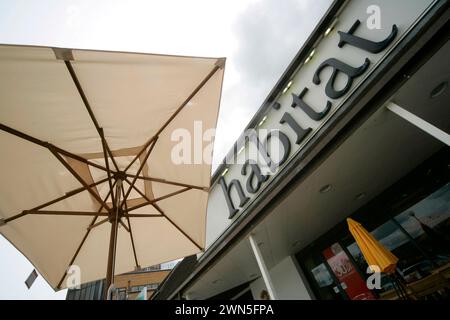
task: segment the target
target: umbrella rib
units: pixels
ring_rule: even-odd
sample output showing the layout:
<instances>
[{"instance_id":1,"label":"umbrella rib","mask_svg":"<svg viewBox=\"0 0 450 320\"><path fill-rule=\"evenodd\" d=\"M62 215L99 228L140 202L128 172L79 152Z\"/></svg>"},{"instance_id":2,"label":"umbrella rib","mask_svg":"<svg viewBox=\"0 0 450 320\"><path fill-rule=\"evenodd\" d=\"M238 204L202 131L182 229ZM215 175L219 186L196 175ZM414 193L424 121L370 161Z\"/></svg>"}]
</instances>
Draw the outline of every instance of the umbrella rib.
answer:
<instances>
[{"instance_id":1,"label":"umbrella rib","mask_svg":"<svg viewBox=\"0 0 450 320\"><path fill-rule=\"evenodd\" d=\"M127 199L138 177L146 163L147 160L156 144L158 137L155 138L153 142L144 158L144 162L143 160L138 170L136 173L136 175L133 179L127 191L124 199L123 200L124 203Z\"/></svg>"},{"instance_id":2,"label":"umbrella rib","mask_svg":"<svg viewBox=\"0 0 450 320\"><path fill-rule=\"evenodd\" d=\"M206 187L198 186L184 183L171 181L159 178L148 177L142 176L137 176L137 179L140 179L153 182L157 182L165 184L175 185L176 186L187 187L200 190L206 191L210 188ZM128 177L135 177L135 175L129 174L124 174Z\"/></svg>"},{"instance_id":3,"label":"umbrella rib","mask_svg":"<svg viewBox=\"0 0 450 320\"><path fill-rule=\"evenodd\" d=\"M88 227L88 230L92 229L101 225L104 223L109 221L110 220L109 215L108 217Z\"/></svg>"},{"instance_id":4,"label":"umbrella rib","mask_svg":"<svg viewBox=\"0 0 450 320\"><path fill-rule=\"evenodd\" d=\"M124 222L120 219L119 222L125 229L128 233L130 233L130 229L126 226Z\"/></svg>"},{"instance_id":5,"label":"umbrella rib","mask_svg":"<svg viewBox=\"0 0 450 320\"><path fill-rule=\"evenodd\" d=\"M140 190L134 185L133 184L133 189L141 195L148 203L149 204L153 204L151 200ZM139 208L147 205L147 202L144 206L143 204L135 206L129 209L128 211L130 211L138 209L137 206L139 206ZM159 215L152 215L156 217L160 217L163 215L161 214ZM126 182L131 185L129 180L127 179L125 179Z\"/></svg>"},{"instance_id":6,"label":"umbrella rib","mask_svg":"<svg viewBox=\"0 0 450 320\"><path fill-rule=\"evenodd\" d=\"M80 251L86 240L92 228L91 228L97 220L98 216L95 216L91 221L83 238L82 238L81 242L78 247L68 265L69 268L72 264L73 264ZM56 288L60 288L61 285L63 281L66 276L67 269L66 269L59 282ZM111 191L109 191L106 196L104 200L105 203L109 197L111 193ZM103 208L103 206L100 206L100 207L97 212L97 213L101 213L101 211Z\"/></svg>"},{"instance_id":7,"label":"umbrella rib","mask_svg":"<svg viewBox=\"0 0 450 320\"><path fill-rule=\"evenodd\" d=\"M69 60L63 60L75 85L83 102L98 133L106 150L113 162L116 171L120 171L110 149L105 138L103 134L103 129L99 125L97 120L94 114L87 98L75 72L72 65Z\"/></svg>"},{"instance_id":8,"label":"umbrella rib","mask_svg":"<svg viewBox=\"0 0 450 320\"><path fill-rule=\"evenodd\" d=\"M154 136L148 141L147 141L139 152L127 166L123 171L123 172L127 173L126 172L133 164L141 155L147 148L156 138L156 136Z\"/></svg>"},{"instance_id":9,"label":"umbrella rib","mask_svg":"<svg viewBox=\"0 0 450 320\"><path fill-rule=\"evenodd\" d=\"M26 210L25 212L26 214L37 215L53 215L74 216L109 216L109 214L107 213L103 213L84 211L72 211L42 210Z\"/></svg>"},{"instance_id":10,"label":"umbrella rib","mask_svg":"<svg viewBox=\"0 0 450 320\"><path fill-rule=\"evenodd\" d=\"M190 101L201 89L210 79L216 72L217 70L221 69L221 66L217 65L214 66L214 67L208 74L193 91L178 108L172 115L164 124L158 131L158 132L154 135L159 136L160 134L170 123L181 111Z\"/></svg>"},{"instance_id":11,"label":"umbrella rib","mask_svg":"<svg viewBox=\"0 0 450 320\"><path fill-rule=\"evenodd\" d=\"M86 190L87 188L85 186L72 190L68 192L63 196L57 198L45 203L31 209L22 211L22 213L16 215L6 219L3 221L6 223L13 221L17 219L26 215L27 215L26 211L30 211L37 210L41 209L58 202L69 198L81 192ZM107 181L107 179L103 179L101 180L96 182L89 185L87 186L90 188L99 184L103 183Z\"/></svg>"},{"instance_id":12,"label":"umbrella rib","mask_svg":"<svg viewBox=\"0 0 450 320\"><path fill-rule=\"evenodd\" d=\"M45 148L51 151L52 149L66 156L74 159L86 164L104 171L108 170L102 166L92 162L82 157L72 153L66 150L34 137L12 128L0 123L0 130L4 131L18 137Z\"/></svg>"},{"instance_id":13,"label":"umbrella rib","mask_svg":"<svg viewBox=\"0 0 450 320\"><path fill-rule=\"evenodd\" d=\"M104 133L102 128L101 127L99 131L102 138L102 146L105 162L106 168L107 170L108 182L111 193L112 202L113 206L113 209L115 209L115 199L113 190L113 186L111 174L111 170L110 170L108 157L106 149L107 149L106 141L104 137Z\"/></svg>"},{"instance_id":14,"label":"umbrella rib","mask_svg":"<svg viewBox=\"0 0 450 320\"><path fill-rule=\"evenodd\" d=\"M125 173L137 159L148 146L154 138L160 135L160 134L170 123L182 110L190 101L202 88L210 79L216 72L218 70L222 68L220 65L216 64L214 67L207 75L198 85L184 101L170 117L162 126L157 132L143 147L139 153L135 157L129 165L124 171Z\"/></svg>"},{"instance_id":15,"label":"umbrella rib","mask_svg":"<svg viewBox=\"0 0 450 320\"><path fill-rule=\"evenodd\" d=\"M203 248L199 245L184 231L174 222L167 216L157 204L152 204L174 227L188 239L189 239L191 243L195 245L200 251L203 251Z\"/></svg>"},{"instance_id":16,"label":"umbrella rib","mask_svg":"<svg viewBox=\"0 0 450 320\"><path fill-rule=\"evenodd\" d=\"M148 197L137 188L134 188L139 194L153 206L156 210L160 212L161 216L165 217L172 225L176 228L188 239L201 251L204 249L200 246L188 235L177 225L169 218L157 204L152 202L152 200L148 199ZM150 216L161 217L157 215L156 215L152 215ZM125 180L129 183L128 179ZM129 215L127 216L131 217L133 216ZM143 215L138 215L141 216L145 216Z\"/></svg>"},{"instance_id":17,"label":"umbrella rib","mask_svg":"<svg viewBox=\"0 0 450 320\"><path fill-rule=\"evenodd\" d=\"M87 183L81 178L78 174L62 157L57 151L52 148L50 148L50 150L54 155L66 168L83 186L88 187ZM99 195L90 188L87 188L88 192L104 207L110 214L112 212L108 205L101 199Z\"/></svg>"},{"instance_id":18,"label":"umbrella rib","mask_svg":"<svg viewBox=\"0 0 450 320\"><path fill-rule=\"evenodd\" d=\"M130 238L132 245L135 262L137 268L139 268L139 264L138 262L137 255L135 247L134 239L132 231L132 229L129 217L127 216L126 215L127 222L128 222ZM126 201L124 203L125 209L125 211L128 215L128 207ZM121 187L123 196L125 199L125 193L123 185L123 183Z\"/></svg>"},{"instance_id":19,"label":"umbrella rib","mask_svg":"<svg viewBox=\"0 0 450 320\"><path fill-rule=\"evenodd\" d=\"M128 212L132 211L137 209L151 204L156 202L161 201L170 197L172 197L181 193L183 193L192 189L189 187L184 188L179 190L151 200L147 200L147 202L140 204L137 205L130 208L129 208Z\"/></svg>"},{"instance_id":20,"label":"umbrella rib","mask_svg":"<svg viewBox=\"0 0 450 320\"><path fill-rule=\"evenodd\" d=\"M124 217L131 218L143 218L156 217L160 218L164 216L163 215L147 214L125 214Z\"/></svg>"}]
</instances>

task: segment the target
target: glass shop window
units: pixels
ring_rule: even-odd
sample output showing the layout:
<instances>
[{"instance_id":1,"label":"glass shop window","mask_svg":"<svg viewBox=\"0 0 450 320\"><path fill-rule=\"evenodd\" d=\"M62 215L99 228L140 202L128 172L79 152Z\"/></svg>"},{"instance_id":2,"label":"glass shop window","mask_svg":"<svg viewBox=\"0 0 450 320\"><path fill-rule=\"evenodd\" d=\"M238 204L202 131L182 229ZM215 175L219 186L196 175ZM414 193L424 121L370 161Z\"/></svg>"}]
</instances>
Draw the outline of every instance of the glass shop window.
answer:
<instances>
[{"instance_id":1,"label":"glass shop window","mask_svg":"<svg viewBox=\"0 0 450 320\"><path fill-rule=\"evenodd\" d=\"M449 267L450 259L450 182L429 196L403 212L394 218L401 226L414 240L421 249L426 258L414 265L402 270L405 280L409 282L420 279L431 274L435 269Z\"/></svg>"},{"instance_id":2,"label":"glass shop window","mask_svg":"<svg viewBox=\"0 0 450 320\"><path fill-rule=\"evenodd\" d=\"M374 237L390 251L399 258L398 269L403 270L413 266L424 258L421 253L410 240L408 236L399 229L394 222L389 220L371 232ZM367 271L368 266L357 244L354 242L346 248L350 252L359 268L363 272ZM393 289L391 281L383 274L381 285L381 292Z\"/></svg>"},{"instance_id":3,"label":"glass shop window","mask_svg":"<svg viewBox=\"0 0 450 320\"><path fill-rule=\"evenodd\" d=\"M128 298L127 292L126 288L120 288L118 289L117 290L117 300L127 300Z\"/></svg>"},{"instance_id":4,"label":"glass shop window","mask_svg":"<svg viewBox=\"0 0 450 320\"><path fill-rule=\"evenodd\" d=\"M431 275L435 269L449 270L450 264L450 182L437 191L408 209L389 220L371 232L373 236L395 255L400 259L396 269L408 284ZM366 271L368 266L357 244L354 242L347 247L361 271ZM381 292L393 289L392 284L383 274Z\"/></svg>"},{"instance_id":5,"label":"glass shop window","mask_svg":"<svg viewBox=\"0 0 450 320\"><path fill-rule=\"evenodd\" d=\"M317 254L313 253L309 255L302 258L305 267L307 271L308 276L312 278L313 281L310 282L318 299L333 300L342 300L346 299L344 294L338 283L331 273L328 266L321 260Z\"/></svg>"}]
</instances>

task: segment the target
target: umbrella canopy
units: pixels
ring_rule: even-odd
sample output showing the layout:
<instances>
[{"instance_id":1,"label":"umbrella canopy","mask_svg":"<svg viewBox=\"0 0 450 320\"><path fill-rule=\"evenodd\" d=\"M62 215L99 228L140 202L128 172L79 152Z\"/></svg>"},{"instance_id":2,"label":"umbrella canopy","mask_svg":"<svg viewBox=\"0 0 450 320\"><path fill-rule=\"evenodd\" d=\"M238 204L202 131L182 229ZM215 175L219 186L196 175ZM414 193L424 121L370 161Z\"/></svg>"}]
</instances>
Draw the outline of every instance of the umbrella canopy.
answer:
<instances>
[{"instance_id":1,"label":"umbrella canopy","mask_svg":"<svg viewBox=\"0 0 450 320\"><path fill-rule=\"evenodd\" d=\"M200 252L205 247L206 210L211 171L210 161L173 162L173 149L181 140L174 132L183 132L194 139L185 152L198 152L198 138L202 144L203 132L216 127L223 76L225 59L143 54L6 45L0 47L0 173L0 233L25 255L55 290L66 288L68 266L75 265L81 269L81 283L104 278L108 267L107 282L113 275L127 272ZM208 150L212 152L211 137Z\"/></svg>"},{"instance_id":2,"label":"umbrella canopy","mask_svg":"<svg viewBox=\"0 0 450 320\"><path fill-rule=\"evenodd\" d=\"M369 267L373 265L379 267L381 272L389 273L394 273L395 271L398 260L399 259L388 250L378 241L359 223L355 221L350 218L347 218L348 227L369 266ZM377 270L371 270L375 272Z\"/></svg>"}]
</instances>

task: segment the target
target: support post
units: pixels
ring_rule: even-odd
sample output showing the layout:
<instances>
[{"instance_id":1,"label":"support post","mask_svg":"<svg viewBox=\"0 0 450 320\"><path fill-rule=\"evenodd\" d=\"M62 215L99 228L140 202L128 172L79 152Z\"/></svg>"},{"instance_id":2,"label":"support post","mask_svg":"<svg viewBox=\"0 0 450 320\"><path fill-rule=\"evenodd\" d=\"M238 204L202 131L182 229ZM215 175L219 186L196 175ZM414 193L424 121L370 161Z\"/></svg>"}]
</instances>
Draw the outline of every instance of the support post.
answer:
<instances>
[{"instance_id":1,"label":"support post","mask_svg":"<svg viewBox=\"0 0 450 320\"><path fill-rule=\"evenodd\" d=\"M266 287L270 296L271 300L277 300L277 298L272 282L270 275L266 266L259 248L252 234L249 237L249 241L258 264L261 273Z\"/></svg>"},{"instance_id":2,"label":"support post","mask_svg":"<svg viewBox=\"0 0 450 320\"><path fill-rule=\"evenodd\" d=\"M402 118L428 134L439 140L448 146L450 146L450 135L415 115L396 104L390 101L386 108L394 113L398 116Z\"/></svg>"},{"instance_id":3,"label":"support post","mask_svg":"<svg viewBox=\"0 0 450 320\"><path fill-rule=\"evenodd\" d=\"M115 209L114 216L110 216L111 220L110 219L111 224L110 241L109 247L107 268L106 279L106 284L104 292L104 298L108 300L111 293L110 287L114 282L115 259L116 253L117 238L119 219L119 214L121 193L122 181L119 179L116 184L115 194L115 198L116 204Z\"/></svg>"}]
</instances>

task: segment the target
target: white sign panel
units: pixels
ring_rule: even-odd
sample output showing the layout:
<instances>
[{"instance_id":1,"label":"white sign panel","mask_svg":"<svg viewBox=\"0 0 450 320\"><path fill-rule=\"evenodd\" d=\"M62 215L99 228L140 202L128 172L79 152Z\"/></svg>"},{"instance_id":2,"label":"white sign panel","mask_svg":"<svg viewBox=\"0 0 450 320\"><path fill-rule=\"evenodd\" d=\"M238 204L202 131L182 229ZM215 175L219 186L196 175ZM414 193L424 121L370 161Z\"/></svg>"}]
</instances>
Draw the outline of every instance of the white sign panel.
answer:
<instances>
[{"instance_id":1,"label":"white sign panel","mask_svg":"<svg viewBox=\"0 0 450 320\"><path fill-rule=\"evenodd\" d=\"M433 1L417 0L398 0L394 1L382 0L360 0L349 2L317 45L311 49L298 70L289 81L257 128L258 138L254 144L261 144L263 153L267 156L267 162L280 165L271 171L268 163L262 164L259 159L256 163L246 162L246 157L253 158L255 152L250 151L252 142L248 142L237 156L236 164L230 165L211 190L208 207L206 243L208 247L223 234L257 197L274 176L297 154L353 93L389 54L420 18ZM274 142L279 142L279 155L274 159L270 145Z\"/></svg>"}]
</instances>

